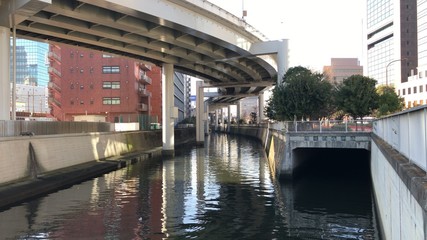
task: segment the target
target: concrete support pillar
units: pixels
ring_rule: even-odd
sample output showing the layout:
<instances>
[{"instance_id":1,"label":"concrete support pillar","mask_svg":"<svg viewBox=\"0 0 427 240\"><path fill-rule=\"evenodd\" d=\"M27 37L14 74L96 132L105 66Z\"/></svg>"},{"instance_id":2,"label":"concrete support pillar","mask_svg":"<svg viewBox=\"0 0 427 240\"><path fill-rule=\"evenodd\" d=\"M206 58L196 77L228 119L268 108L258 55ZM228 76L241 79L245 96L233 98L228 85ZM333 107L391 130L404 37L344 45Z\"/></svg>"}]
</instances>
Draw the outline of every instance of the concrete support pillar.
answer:
<instances>
[{"instance_id":1,"label":"concrete support pillar","mask_svg":"<svg viewBox=\"0 0 427 240\"><path fill-rule=\"evenodd\" d=\"M229 131L231 123L231 105L228 105L228 111L227 126L227 132Z\"/></svg>"},{"instance_id":2,"label":"concrete support pillar","mask_svg":"<svg viewBox=\"0 0 427 240\"><path fill-rule=\"evenodd\" d=\"M288 68L288 60L287 62L288 56L288 40L286 39L282 39L284 40L279 41L278 47L277 51L278 51L277 55L278 73L277 85L281 84L285 73Z\"/></svg>"},{"instance_id":3,"label":"concrete support pillar","mask_svg":"<svg viewBox=\"0 0 427 240\"><path fill-rule=\"evenodd\" d=\"M240 123L241 115L241 101L238 101L237 106L237 114L236 119L237 117L237 123Z\"/></svg>"},{"instance_id":4,"label":"concrete support pillar","mask_svg":"<svg viewBox=\"0 0 427 240\"><path fill-rule=\"evenodd\" d=\"M258 114L257 123L259 123L265 118L264 115L264 93L260 93L258 96Z\"/></svg>"},{"instance_id":5,"label":"concrete support pillar","mask_svg":"<svg viewBox=\"0 0 427 240\"><path fill-rule=\"evenodd\" d=\"M215 111L215 131L219 130L218 129L219 114L219 110L217 108Z\"/></svg>"},{"instance_id":6,"label":"concrete support pillar","mask_svg":"<svg viewBox=\"0 0 427 240\"><path fill-rule=\"evenodd\" d=\"M205 135L209 135L209 106L208 102L205 102L204 100L204 107L205 111L204 116L204 126L205 124L204 131Z\"/></svg>"},{"instance_id":7,"label":"concrete support pillar","mask_svg":"<svg viewBox=\"0 0 427 240\"><path fill-rule=\"evenodd\" d=\"M12 107L11 116L11 120L16 120L16 98L17 100L16 93L16 73L17 69L16 64L17 63L16 56L16 26L14 26L13 29L12 40L13 38L12 55L12 63L13 67L12 74L12 102L11 100Z\"/></svg>"},{"instance_id":8,"label":"concrete support pillar","mask_svg":"<svg viewBox=\"0 0 427 240\"><path fill-rule=\"evenodd\" d=\"M288 41L287 39L283 39L281 40L277 40L273 41L263 42L256 43L251 45L250 52L255 55L261 55L272 54L277 53L277 59L276 57L277 66L277 70L278 74L277 79L277 84L281 84L284 75L286 70L288 69Z\"/></svg>"},{"instance_id":9,"label":"concrete support pillar","mask_svg":"<svg viewBox=\"0 0 427 240\"><path fill-rule=\"evenodd\" d=\"M196 84L196 142L201 145L204 144L204 97L204 93L203 82L201 81L197 81Z\"/></svg>"},{"instance_id":10,"label":"concrete support pillar","mask_svg":"<svg viewBox=\"0 0 427 240\"><path fill-rule=\"evenodd\" d=\"M10 29L5 27L0 26L0 85L0 120L10 120L10 106L11 108L10 101L10 52L9 54L10 46Z\"/></svg>"},{"instance_id":11,"label":"concrete support pillar","mask_svg":"<svg viewBox=\"0 0 427 240\"><path fill-rule=\"evenodd\" d=\"M221 122L220 126L220 130L223 131L224 123L224 112L222 107L221 106L220 113L220 118Z\"/></svg>"},{"instance_id":12,"label":"concrete support pillar","mask_svg":"<svg viewBox=\"0 0 427 240\"><path fill-rule=\"evenodd\" d=\"M174 68L173 64L163 64L162 73L162 107L163 105L162 112L162 135L163 145L162 154L168 156L174 156L174 120L175 116L174 99Z\"/></svg>"}]
</instances>

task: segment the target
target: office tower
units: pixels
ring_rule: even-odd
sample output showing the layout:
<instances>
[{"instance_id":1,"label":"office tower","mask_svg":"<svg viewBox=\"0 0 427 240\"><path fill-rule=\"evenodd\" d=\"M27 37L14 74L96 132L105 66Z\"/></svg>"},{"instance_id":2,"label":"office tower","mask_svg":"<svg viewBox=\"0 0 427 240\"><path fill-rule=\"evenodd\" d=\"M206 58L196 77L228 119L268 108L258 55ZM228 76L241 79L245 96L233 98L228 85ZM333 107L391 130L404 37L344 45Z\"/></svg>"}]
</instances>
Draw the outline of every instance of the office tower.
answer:
<instances>
[{"instance_id":1,"label":"office tower","mask_svg":"<svg viewBox=\"0 0 427 240\"><path fill-rule=\"evenodd\" d=\"M16 39L16 80L17 84L23 84L37 86L47 87L49 81L48 68L47 53L48 55L49 44L25 39ZM13 51L10 52L11 69L10 73L12 82L13 76ZM12 40L11 42L11 47L13 45Z\"/></svg>"},{"instance_id":2,"label":"office tower","mask_svg":"<svg viewBox=\"0 0 427 240\"><path fill-rule=\"evenodd\" d=\"M407 82L400 84L397 88L398 94L404 98L405 102L405 107L409 108L425 104L427 103L427 1L423 0L418 0L417 3L417 40L418 54L418 64L417 68L412 71L409 77Z\"/></svg>"},{"instance_id":3,"label":"office tower","mask_svg":"<svg viewBox=\"0 0 427 240\"><path fill-rule=\"evenodd\" d=\"M417 0L367 0L367 75L372 78L378 81L378 85L388 84L395 85L408 81L408 77L411 75L411 71L415 71L418 64L417 37Z\"/></svg>"}]
</instances>

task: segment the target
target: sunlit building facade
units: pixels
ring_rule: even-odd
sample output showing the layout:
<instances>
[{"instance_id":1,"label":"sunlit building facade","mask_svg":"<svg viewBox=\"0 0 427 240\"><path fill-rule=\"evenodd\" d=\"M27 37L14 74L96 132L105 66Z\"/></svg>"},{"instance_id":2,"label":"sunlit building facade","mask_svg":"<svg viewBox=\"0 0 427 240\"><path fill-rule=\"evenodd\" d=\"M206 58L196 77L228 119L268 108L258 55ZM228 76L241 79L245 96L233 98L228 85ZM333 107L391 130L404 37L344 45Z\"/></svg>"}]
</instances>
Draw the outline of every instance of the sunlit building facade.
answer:
<instances>
[{"instance_id":1,"label":"sunlit building facade","mask_svg":"<svg viewBox=\"0 0 427 240\"><path fill-rule=\"evenodd\" d=\"M80 48L64 45L56 45L52 44L48 55L50 64L49 71L50 76L49 89L49 101L52 116L61 121L102 121L120 123L140 122L147 129L149 123L161 121L161 68L139 62L133 59L121 57L88 49Z\"/></svg>"},{"instance_id":2,"label":"sunlit building facade","mask_svg":"<svg viewBox=\"0 0 427 240\"><path fill-rule=\"evenodd\" d=\"M418 65L417 36L417 0L367 0L367 75L376 80L378 85L382 85L387 84L396 86L404 82L408 82L408 77L412 75Z\"/></svg>"}]
</instances>

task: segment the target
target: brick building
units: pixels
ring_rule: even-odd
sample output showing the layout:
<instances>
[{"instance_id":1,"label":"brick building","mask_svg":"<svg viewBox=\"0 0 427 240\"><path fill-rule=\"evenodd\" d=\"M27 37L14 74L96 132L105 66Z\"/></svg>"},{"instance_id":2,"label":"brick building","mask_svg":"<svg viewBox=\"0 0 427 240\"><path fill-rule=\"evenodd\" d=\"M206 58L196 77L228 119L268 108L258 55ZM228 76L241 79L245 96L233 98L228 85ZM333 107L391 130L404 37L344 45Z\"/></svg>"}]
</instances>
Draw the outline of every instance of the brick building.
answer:
<instances>
[{"instance_id":1,"label":"brick building","mask_svg":"<svg viewBox=\"0 0 427 240\"><path fill-rule=\"evenodd\" d=\"M119 122L161 122L161 69L129 58L119 57L93 50L80 48L64 45L50 45L48 57L50 62L49 73L50 77L49 88L49 103L53 117L61 121L96 121Z\"/></svg>"}]
</instances>

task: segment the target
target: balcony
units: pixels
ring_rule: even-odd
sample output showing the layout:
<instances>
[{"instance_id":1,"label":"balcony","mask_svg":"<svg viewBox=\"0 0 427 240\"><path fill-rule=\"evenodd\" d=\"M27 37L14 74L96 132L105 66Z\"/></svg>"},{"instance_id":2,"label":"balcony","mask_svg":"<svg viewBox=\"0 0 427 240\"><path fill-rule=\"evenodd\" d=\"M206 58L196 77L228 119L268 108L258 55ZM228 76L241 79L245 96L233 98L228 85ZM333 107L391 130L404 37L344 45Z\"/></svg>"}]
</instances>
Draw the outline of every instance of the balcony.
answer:
<instances>
[{"instance_id":1,"label":"balcony","mask_svg":"<svg viewBox=\"0 0 427 240\"><path fill-rule=\"evenodd\" d=\"M53 89L60 93L61 91L60 85L59 87L55 82L50 81L49 83L48 81L48 87L49 89Z\"/></svg>"},{"instance_id":2,"label":"balcony","mask_svg":"<svg viewBox=\"0 0 427 240\"><path fill-rule=\"evenodd\" d=\"M139 88L138 91L138 95L144 97L150 97L151 95L151 91L150 93L147 89L141 88Z\"/></svg>"},{"instance_id":3,"label":"balcony","mask_svg":"<svg viewBox=\"0 0 427 240\"><path fill-rule=\"evenodd\" d=\"M151 66L143 63L141 63L140 65L139 63L139 68L145 71L151 71Z\"/></svg>"},{"instance_id":4,"label":"balcony","mask_svg":"<svg viewBox=\"0 0 427 240\"><path fill-rule=\"evenodd\" d=\"M55 105L53 106L61 107L61 103L59 101L53 97L49 97L48 100L48 102L50 106Z\"/></svg>"},{"instance_id":5,"label":"balcony","mask_svg":"<svg viewBox=\"0 0 427 240\"><path fill-rule=\"evenodd\" d=\"M49 67L48 70L49 74L54 74L58 76L58 77L62 77L62 76L61 72L53 67Z\"/></svg>"},{"instance_id":6,"label":"balcony","mask_svg":"<svg viewBox=\"0 0 427 240\"><path fill-rule=\"evenodd\" d=\"M138 107L137 110L141 112L147 112L148 110L148 105L146 104L140 103L139 105L138 103Z\"/></svg>"},{"instance_id":7,"label":"balcony","mask_svg":"<svg viewBox=\"0 0 427 240\"><path fill-rule=\"evenodd\" d=\"M48 51L48 58L51 59L58 60L56 61L61 62L61 57L54 52L50 51L49 53Z\"/></svg>"},{"instance_id":8,"label":"balcony","mask_svg":"<svg viewBox=\"0 0 427 240\"><path fill-rule=\"evenodd\" d=\"M142 71L140 71L139 76L139 80L142 84L146 85L147 84L151 85L152 83L152 79L146 75L146 73Z\"/></svg>"}]
</instances>

